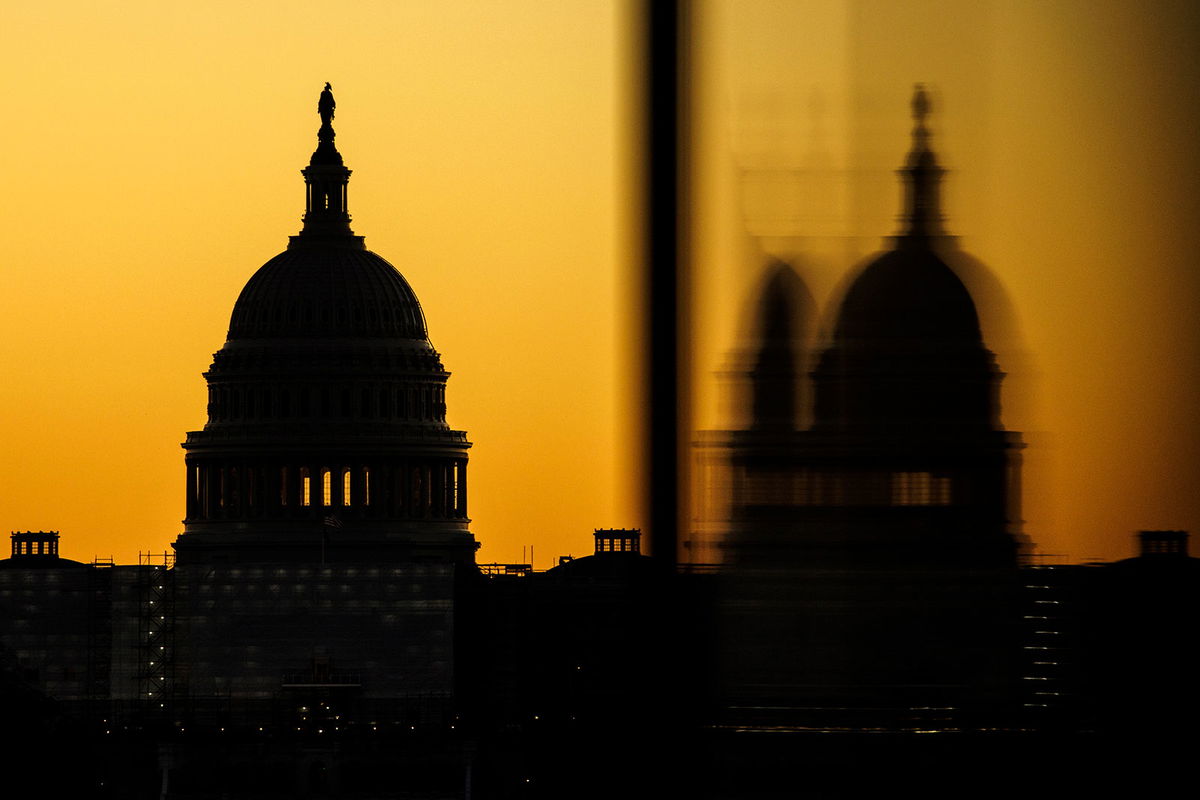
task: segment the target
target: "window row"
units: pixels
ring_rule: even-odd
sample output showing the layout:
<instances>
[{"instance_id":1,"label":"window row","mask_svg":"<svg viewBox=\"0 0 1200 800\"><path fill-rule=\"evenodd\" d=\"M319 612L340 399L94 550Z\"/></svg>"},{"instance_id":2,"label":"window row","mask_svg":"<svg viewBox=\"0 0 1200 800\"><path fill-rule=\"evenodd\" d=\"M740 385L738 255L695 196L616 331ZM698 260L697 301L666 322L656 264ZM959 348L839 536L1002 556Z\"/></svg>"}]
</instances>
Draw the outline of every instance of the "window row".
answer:
<instances>
[{"instance_id":1,"label":"window row","mask_svg":"<svg viewBox=\"0 0 1200 800\"><path fill-rule=\"evenodd\" d=\"M12 547L12 556L27 555L39 555L58 556L58 544L56 540L34 539L36 540L22 540L13 538Z\"/></svg>"},{"instance_id":2,"label":"window row","mask_svg":"<svg viewBox=\"0 0 1200 800\"><path fill-rule=\"evenodd\" d=\"M732 502L737 506L779 505L784 506L947 506L953 503L951 477L921 471L840 473L809 470L754 470L740 469L735 471Z\"/></svg>"},{"instance_id":3,"label":"window row","mask_svg":"<svg viewBox=\"0 0 1200 800\"><path fill-rule=\"evenodd\" d=\"M635 539L609 538L597 539L595 551L598 553L607 552L639 552L640 549Z\"/></svg>"},{"instance_id":4,"label":"window row","mask_svg":"<svg viewBox=\"0 0 1200 800\"><path fill-rule=\"evenodd\" d=\"M294 387L274 387L268 386L234 387L210 386L208 412L210 422L317 418L324 419L381 419L445 421L445 385L411 385L406 386L341 388L304 386Z\"/></svg>"}]
</instances>

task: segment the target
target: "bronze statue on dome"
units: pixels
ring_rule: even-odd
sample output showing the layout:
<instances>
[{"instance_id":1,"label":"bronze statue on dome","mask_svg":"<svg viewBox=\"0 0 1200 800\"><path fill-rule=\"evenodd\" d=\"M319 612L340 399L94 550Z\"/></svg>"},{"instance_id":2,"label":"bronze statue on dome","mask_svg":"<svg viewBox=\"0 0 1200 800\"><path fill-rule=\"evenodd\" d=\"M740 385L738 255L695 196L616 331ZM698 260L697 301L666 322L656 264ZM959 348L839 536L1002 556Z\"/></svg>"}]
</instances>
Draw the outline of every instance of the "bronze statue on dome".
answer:
<instances>
[{"instance_id":1,"label":"bronze statue on dome","mask_svg":"<svg viewBox=\"0 0 1200 800\"><path fill-rule=\"evenodd\" d=\"M318 105L318 112L321 118L323 126L329 126L335 114L336 103L333 97L330 83L326 82L323 90L320 95Z\"/></svg>"}]
</instances>

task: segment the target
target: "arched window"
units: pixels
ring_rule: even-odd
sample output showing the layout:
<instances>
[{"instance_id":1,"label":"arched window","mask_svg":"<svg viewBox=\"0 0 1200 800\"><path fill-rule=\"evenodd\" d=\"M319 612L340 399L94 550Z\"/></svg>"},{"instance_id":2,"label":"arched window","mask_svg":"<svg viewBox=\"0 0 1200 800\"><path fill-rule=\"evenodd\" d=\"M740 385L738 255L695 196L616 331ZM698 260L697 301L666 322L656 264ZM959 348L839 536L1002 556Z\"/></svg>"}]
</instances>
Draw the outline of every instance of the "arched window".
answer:
<instances>
[{"instance_id":1,"label":"arched window","mask_svg":"<svg viewBox=\"0 0 1200 800\"><path fill-rule=\"evenodd\" d=\"M331 499L331 492L332 478L330 470L326 469L321 472L322 500L323 506L330 506L332 502Z\"/></svg>"},{"instance_id":2,"label":"arched window","mask_svg":"<svg viewBox=\"0 0 1200 800\"><path fill-rule=\"evenodd\" d=\"M308 507L311 503L311 478L309 470L306 466L300 469L301 483L301 506Z\"/></svg>"},{"instance_id":3,"label":"arched window","mask_svg":"<svg viewBox=\"0 0 1200 800\"><path fill-rule=\"evenodd\" d=\"M348 467L342 469L342 506L351 506L351 471Z\"/></svg>"}]
</instances>

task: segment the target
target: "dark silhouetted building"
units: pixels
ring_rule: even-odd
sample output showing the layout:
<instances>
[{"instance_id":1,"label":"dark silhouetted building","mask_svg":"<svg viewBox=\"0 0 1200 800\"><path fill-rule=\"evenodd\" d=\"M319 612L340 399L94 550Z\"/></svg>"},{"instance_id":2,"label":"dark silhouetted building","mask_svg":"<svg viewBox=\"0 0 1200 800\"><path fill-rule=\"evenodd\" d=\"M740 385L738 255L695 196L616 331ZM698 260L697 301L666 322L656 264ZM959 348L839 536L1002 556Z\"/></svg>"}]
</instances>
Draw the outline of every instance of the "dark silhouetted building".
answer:
<instances>
[{"instance_id":1,"label":"dark silhouetted building","mask_svg":"<svg viewBox=\"0 0 1200 800\"><path fill-rule=\"evenodd\" d=\"M1070 616L1077 626L1075 646L1065 654L1074 660L1078 678L1069 689L1080 694L1076 704L1085 712L1085 725L1103 732L1137 732L1142 739L1171 740L1180 748L1179 757L1186 758L1184 743L1194 741L1196 720L1200 710L1200 689L1194 677L1200 672L1196 630L1200 617L1200 560L1189 555L1186 531L1143 531L1138 534L1139 552L1135 557L1093 567L1077 568L1075 598Z\"/></svg>"},{"instance_id":2,"label":"dark silhouetted building","mask_svg":"<svg viewBox=\"0 0 1200 800\"><path fill-rule=\"evenodd\" d=\"M203 429L187 434L187 513L184 530L175 544L176 692L185 697L274 698L286 686L323 684L363 698L452 697L455 582L472 564L476 544L467 527L467 440L446 424L446 371L429 341L421 305L403 276L352 232L347 206L349 170L334 145L332 95L323 92L319 143L304 171L306 206L302 231L250 278L233 308L227 339L207 373L209 419Z\"/></svg>"}]
</instances>

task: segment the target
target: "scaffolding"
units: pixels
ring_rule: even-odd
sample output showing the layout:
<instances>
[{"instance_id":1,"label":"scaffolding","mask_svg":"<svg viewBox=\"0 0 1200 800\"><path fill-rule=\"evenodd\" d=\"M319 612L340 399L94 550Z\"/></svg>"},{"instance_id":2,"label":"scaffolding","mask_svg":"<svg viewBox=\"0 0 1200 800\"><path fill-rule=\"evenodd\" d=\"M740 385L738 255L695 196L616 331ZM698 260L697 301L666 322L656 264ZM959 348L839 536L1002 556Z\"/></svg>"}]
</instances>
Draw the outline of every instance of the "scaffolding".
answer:
<instances>
[{"instance_id":1,"label":"scaffolding","mask_svg":"<svg viewBox=\"0 0 1200 800\"><path fill-rule=\"evenodd\" d=\"M112 558L102 559L96 557L86 573L87 642L86 647L86 684L83 693L88 718L94 715L110 696L112 624Z\"/></svg>"},{"instance_id":2,"label":"scaffolding","mask_svg":"<svg viewBox=\"0 0 1200 800\"><path fill-rule=\"evenodd\" d=\"M170 696L174 659L174 627L175 619L173 578L174 554L166 552L161 553L139 552L139 563L136 575L136 592L138 607L138 655L137 666L138 698L143 701L157 701L164 706Z\"/></svg>"},{"instance_id":3,"label":"scaffolding","mask_svg":"<svg viewBox=\"0 0 1200 800\"><path fill-rule=\"evenodd\" d=\"M528 564L485 563L476 565L481 574L487 576L511 576L524 577L533 573L532 565Z\"/></svg>"}]
</instances>

